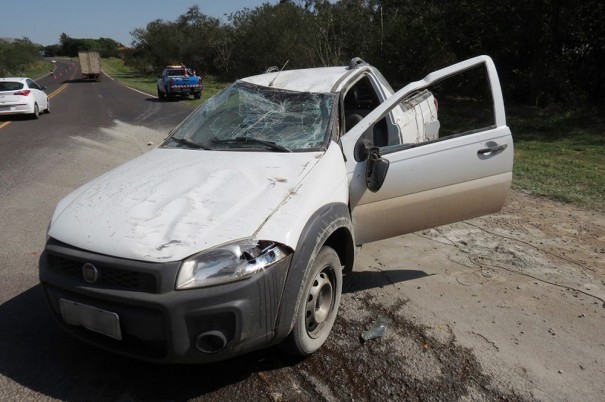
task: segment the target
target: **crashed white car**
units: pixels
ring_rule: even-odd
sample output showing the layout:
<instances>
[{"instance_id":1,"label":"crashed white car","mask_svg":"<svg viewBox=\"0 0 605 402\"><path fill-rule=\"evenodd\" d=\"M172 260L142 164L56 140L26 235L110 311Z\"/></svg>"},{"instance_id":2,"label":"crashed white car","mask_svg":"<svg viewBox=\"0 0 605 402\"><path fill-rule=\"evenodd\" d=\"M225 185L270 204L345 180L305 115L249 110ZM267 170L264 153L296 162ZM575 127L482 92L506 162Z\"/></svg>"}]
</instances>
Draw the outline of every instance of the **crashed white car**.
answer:
<instances>
[{"instance_id":1,"label":"crashed white car","mask_svg":"<svg viewBox=\"0 0 605 402\"><path fill-rule=\"evenodd\" d=\"M343 274L353 269L356 251L364 243L499 211L511 184L513 156L512 134L506 125L504 107L496 69L490 57L480 56L440 70L395 92L378 71L357 58L349 66L273 72L239 80L203 104L173 131L162 145L79 188L60 202L49 225L47 246L40 260L40 280L56 318L68 332L94 345L132 357L157 362L211 362L280 343L294 353L305 356L319 349L330 334L340 302ZM472 87L467 73L486 80L482 87L488 107L481 110L467 90ZM459 129L444 126L460 119L461 108L445 111L454 100L464 100L469 117ZM466 73L465 85L441 86L449 79ZM460 88L461 95L440 94L441 89Z\"/></svg>"}]
</instances>

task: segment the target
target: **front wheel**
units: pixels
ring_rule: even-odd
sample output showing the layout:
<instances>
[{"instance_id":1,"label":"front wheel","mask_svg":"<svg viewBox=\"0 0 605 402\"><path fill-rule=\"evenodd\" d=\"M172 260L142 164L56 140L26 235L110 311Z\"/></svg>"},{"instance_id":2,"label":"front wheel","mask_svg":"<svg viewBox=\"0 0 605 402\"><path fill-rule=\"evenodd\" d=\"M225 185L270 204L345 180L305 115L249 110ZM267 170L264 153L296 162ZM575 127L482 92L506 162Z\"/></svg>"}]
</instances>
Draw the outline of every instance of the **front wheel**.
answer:
<instances>
[{"instance_id":1,"label":"front wheel","mask_svg":"<svg viewBox=\"0 0 605 402\"><path fill-rule=\"evenodd\" d=\"M308 274L302 284L302 290L298 304L294 327L286 342L286 349L293 354L300 356L309 356L323 345L331 331L336 318L342 292L342 268L340 260L336 252L328 246L324 246L319 251Z\"/></svg>"},{"instance_id":2,"label":"front wheel","mask_svg":"<svg viewBox=\"0 0 605 402\"><path fill-rule=\"evenodd\" d=\"M166 92L161 91L158 85L157 90L158 98L160 99L164 99L166 96Z\"/></svg>"}]
</instances>

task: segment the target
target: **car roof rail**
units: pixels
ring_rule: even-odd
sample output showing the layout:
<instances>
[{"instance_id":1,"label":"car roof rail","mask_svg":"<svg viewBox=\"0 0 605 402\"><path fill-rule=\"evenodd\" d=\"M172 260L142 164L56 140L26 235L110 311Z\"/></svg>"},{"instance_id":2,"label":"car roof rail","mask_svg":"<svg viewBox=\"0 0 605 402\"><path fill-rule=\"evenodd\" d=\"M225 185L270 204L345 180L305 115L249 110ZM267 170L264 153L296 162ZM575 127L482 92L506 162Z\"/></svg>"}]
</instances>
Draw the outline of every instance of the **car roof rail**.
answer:
<instances>
[{"instance_id":1,"label":"car roof rail","mask_svg":"<svg viewBox=\"0 0 605 402\"><path fill-rule=\"evenodd\" d=\"M359 57L356 57L352 58L349 64L349 69L355 69L360 67L363 66L369 65L369 64Z\"/></svg>"}]
</instances>

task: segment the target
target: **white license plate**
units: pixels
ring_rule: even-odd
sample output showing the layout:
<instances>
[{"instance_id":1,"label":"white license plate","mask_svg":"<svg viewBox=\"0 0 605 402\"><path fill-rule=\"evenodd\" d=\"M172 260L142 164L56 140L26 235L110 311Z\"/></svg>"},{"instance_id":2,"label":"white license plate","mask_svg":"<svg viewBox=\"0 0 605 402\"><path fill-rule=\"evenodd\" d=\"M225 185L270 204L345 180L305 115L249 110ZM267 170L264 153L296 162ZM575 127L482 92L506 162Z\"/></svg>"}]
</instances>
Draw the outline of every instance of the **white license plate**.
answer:
<instances>
[{"instance_id":1,"label":"white license plate","mask_svg":"<svg viewBox=\"0 0 605 402\"><path fill-rule=\"evenodd\" d=\"M115 339L121 340L122 338L118 314L76 302L64 299L60 299L60 306L62 315L65 322L74 325L81 326L95 332L100 333Z\"/></svg>"}]
</instances>

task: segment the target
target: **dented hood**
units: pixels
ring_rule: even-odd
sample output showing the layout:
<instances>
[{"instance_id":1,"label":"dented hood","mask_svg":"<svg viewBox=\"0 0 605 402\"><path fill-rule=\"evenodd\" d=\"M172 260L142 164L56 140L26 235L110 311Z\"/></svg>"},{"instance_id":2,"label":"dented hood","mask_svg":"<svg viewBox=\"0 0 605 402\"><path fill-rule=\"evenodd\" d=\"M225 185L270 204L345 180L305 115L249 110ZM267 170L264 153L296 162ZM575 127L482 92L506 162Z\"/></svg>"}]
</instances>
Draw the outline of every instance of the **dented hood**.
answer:
<instances>
[{"instance_id":1,"label":"dented hood","mask_svg":"<svg viewBox=\"0 0 605 402\"><path fill-rule=\"evenodd\" d=\"M49 228L49 235L58 240L83 249L112 256L147 261L175 261L212 247L235 240L253 236L310 171L322 154L318 152L306 153L228 152L173 149L155 149L88 183L62 200L57 207Z\"/></svg>"}]
</instances>

